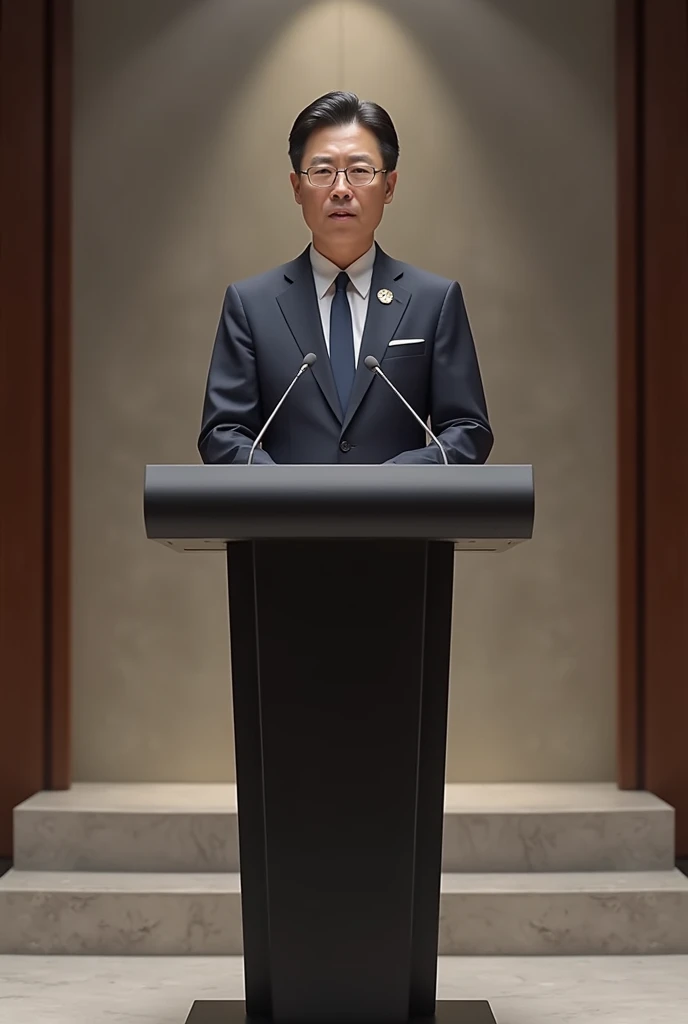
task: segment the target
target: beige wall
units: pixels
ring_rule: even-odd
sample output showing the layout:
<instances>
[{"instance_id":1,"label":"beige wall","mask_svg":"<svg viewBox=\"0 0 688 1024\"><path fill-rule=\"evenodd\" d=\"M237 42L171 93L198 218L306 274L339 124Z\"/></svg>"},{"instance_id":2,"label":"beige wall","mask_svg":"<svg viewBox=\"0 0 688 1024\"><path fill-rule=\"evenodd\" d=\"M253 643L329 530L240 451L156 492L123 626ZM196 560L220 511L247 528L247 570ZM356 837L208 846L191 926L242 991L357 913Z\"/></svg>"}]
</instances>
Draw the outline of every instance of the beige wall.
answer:
<instances>
[{"instance_id":1,"label":"beige wall","mask_svg":"<svg viewBox=\"0 0 688 1024\"><path fill-rule=\"evenodd\" d=\"M74 479L74 767L77 780L223 780L233 777L225 586L222 557L179 557L145 540L140 508L145 463L198 461L195 444L208 362L225 285L295 256L309 239L289 190L286 139L294 115L310 100L331 88L350 88L389 107L403 143L399 187L378 239L393 255L462 281L481 361L496 439L492 462L533 462L537 477L536 539L506 556L457 557L449 754L449 779L610 779L614 773L614 361L613 0L393 0L317 3L291 0L76 0Z\"/></svg>"}]
</instances>

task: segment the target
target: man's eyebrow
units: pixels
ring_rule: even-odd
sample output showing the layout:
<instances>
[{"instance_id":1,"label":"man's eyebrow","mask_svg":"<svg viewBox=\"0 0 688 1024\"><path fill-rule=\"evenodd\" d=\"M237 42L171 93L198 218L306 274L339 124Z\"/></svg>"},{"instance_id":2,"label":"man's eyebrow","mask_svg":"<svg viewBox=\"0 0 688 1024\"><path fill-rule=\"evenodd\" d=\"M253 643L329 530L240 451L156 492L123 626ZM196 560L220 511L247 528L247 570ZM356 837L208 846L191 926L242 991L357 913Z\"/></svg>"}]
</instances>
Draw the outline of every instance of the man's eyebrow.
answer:
<instances>
[{"instance_id":1,"label":"man's eyebrow","mask_svg":"<svg viewBox=\"0 0 688 1024\"><path fill-rule=\"evenodd\" d=\"M365 162L373 165L374 162L370 154L352 154L347 159L347 165L352 163L361 162ZM312 166L322 164L333 165L334 162L332 156L316 155L311 159L310 164Z\"/></svg>"}]
</instances>

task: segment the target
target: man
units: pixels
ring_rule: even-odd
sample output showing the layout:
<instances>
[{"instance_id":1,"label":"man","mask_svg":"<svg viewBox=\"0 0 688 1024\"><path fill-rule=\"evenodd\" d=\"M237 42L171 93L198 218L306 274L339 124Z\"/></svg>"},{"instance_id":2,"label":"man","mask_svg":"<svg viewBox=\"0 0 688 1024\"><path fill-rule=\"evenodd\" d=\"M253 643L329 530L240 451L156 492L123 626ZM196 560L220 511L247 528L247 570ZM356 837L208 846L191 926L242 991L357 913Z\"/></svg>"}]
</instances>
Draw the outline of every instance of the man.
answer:
<instances>
[{"instance_id":1,"label":"man","mask_svg":"<svg viewBox=\"0 0 688 1024\"><path fill-rule=\"evenodd\" d=\"M318 360L298 381L253 455L256 463L322 463L347 464L412 463L436 464L444 460L436 445L427 445L425 432L382 379L363 364L370 354L425 423L429 419L450 463L485 463L493 443L475 349L459 284L390 258L375 242L375 233L396 188L399 145L394 126L386 110L349 93L332 92L316 100L297 117L289 138L293 194L312 233L312 243L296 260L227 288L209 371L198 448L205 463L246 463L255 438L310 351Z\"/></svg>"}]
</instances>

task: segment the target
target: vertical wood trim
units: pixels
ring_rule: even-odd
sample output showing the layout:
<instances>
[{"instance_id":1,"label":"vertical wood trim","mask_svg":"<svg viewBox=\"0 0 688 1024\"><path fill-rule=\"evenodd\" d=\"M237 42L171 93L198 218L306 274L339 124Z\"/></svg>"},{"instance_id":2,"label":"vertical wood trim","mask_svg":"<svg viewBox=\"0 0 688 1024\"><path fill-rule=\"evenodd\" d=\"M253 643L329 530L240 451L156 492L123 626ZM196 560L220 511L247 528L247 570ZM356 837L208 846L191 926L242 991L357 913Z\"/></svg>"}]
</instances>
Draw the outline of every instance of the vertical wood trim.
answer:
<instances>
[{"instance_id":1,"label":"vertical wood trim","mask_svg":"<svg viewBox=\"0 0 688 1024\"><path fill-rule=\"evenodd\" d=\"M45 236L45 43L44 0L2 0L0 43L0 337L0 472L4 490L0 504L0 805L0 856L11 853L11 808L45 785L45 656L44 633L45 550L44 537L45 490L44 467L45 412L45 269L43 257Z\"/></svg>"},{"instance_id":2,"label":"vertical wood trim","mask_svg":"<svg viewBox=\"0 0 688 1024\"><path fill-rule=\"evenodd\" d=\"M48 430L46 440L48 500L47 530L48 582L46 609L46 631L48 639L47 688L47 785L54 789L67 789L71 783L70 730L71 709L70 692L71 665L70 648L71 620L70 524L71 518L71 172L72 74L72 0L46 0L50 25L49 74L49 156L48 167L50 226L46 249L48 291L47 295L48 323L47 354Z\"/></svg>"},{"instance_id":3,"label":"vertical wood trim","mask_svg":"<svg viewBox=\"0 0 688 1024\"><path fill-rule=\"evenodd\" d=\"M645 776L647 788L672 804L677 810L677 853L688 854L688 758L686 754L686 725L688 721L688 440L685 419L688 402L688 13L686 0L652 0L646 4L645 25L645 269L645 524Z\"/></svg>"},{"instance_id":4,"label":"vertical wood trim","mask_svg":"<svg viewBox=\"0 0 688 1024\"><path fill-rule=\"evenodd\" d=\"M641 547L643 530L641 501L643 408L641 391L642 377L642 252L641 93L642 0L617 0L616 11L617 189L617 601L618 605L617 660L617 772L619 787L627 789L641 788L643 784L641 737L642 703L642 604L643 596Z\"/></svg>"},{"instance_id":5,"label":"vertical wood trim","mask_svg":"<svg viewBox=\"0 0 688 1024\"><path fill-rule=\"evenodd\" d=\"M0 0L0 477L2 484L0 513L0 856L12 855L12 807L44 787L65 788L69 786L70 568L70 499L71 169L70 165L72 0Z\"/></svg>"}]
</instances>

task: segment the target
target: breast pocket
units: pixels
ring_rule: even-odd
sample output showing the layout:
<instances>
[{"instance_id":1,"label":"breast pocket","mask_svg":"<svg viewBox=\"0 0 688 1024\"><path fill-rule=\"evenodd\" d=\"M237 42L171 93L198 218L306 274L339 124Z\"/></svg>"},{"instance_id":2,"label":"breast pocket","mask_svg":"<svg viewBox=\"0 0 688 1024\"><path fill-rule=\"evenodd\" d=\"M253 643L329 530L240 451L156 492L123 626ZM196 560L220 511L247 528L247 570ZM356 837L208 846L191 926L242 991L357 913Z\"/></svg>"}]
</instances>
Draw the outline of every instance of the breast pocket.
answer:
<instances>
[{"instance_id":1,"label":"breast pocket","mask_svg":"<svg viewBox=\"0 0 688 1024\"><path fill-rule=\"evenodd\" d=\"M392 359L424 355L426 348L426 344L425 339L393 339L388 345L384 355L384 361Z\"/></svg>"}]
</instances>

